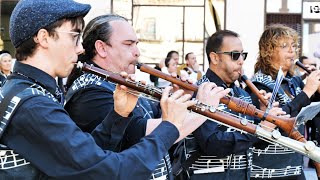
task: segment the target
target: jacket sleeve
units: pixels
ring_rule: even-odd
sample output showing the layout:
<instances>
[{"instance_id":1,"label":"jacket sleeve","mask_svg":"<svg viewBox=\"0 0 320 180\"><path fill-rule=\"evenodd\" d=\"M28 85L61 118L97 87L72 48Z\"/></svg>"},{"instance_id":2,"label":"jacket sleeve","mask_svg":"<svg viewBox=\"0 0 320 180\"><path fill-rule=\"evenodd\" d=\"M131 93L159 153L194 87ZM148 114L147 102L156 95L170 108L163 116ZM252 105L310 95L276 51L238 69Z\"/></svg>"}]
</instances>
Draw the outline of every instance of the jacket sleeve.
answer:
<instances>
[{"instance_id":1,"label":"jacket sleeve","mask_svg":"<svg viewBox=\"0 0 320 180\"><path fill-rule=\"evenodd\" d=\"M310 104L311 102L310 98L308 97L304 91L303 91L295 97L292 101L281 107L286 113L291 115L292 117L297 116L301 109L301 108L306 106Z\"/></svg>"},{"instance_id":2,"label":"jacket sleeve","mask_svg":"<svg viewBox=\"0 0 320 180\"><path fill-rule=\"evenodd\" d=\"M309 97L302 91L302 92L295 97L292 101L280 107L286 112L286 113L292 115L290 116L295 116L300 112L301 108L310 104L311 102ZM260 104L258 99L257 96L249 91L252 98L253 104L258 108L260 108ZM255 84L258 89L260 90L262 89L266 91L267 92L272 92L270 89L263 85L259 84Z\"/></svg>"},{"instance_id":3,"label":"jacket sleeve","mask_svg":"<svg viewBox=\"0 0 320 180\"><path fill-rule=\"evenodd\" d=\"M113 113L114 105L113 94L112 90L105 88L97 86L90 86L90 87L80 90L74 94L72 98L68 101L65 107L72 119L83 131L87 132L92 133L95 128L99 125L101 126L96 130L100 132L99 136L101 137L97 139L97 144L102 148L107 150L118 151L120 150L120 145L123 139L126 129L129 125L130 121L125 118L117 118L116 114L117 113ZM110 118L106 120L105 117L110 113L116 116L115 118ZM100 130L103 128L103 131Z\"/></svg>"},{"instance_id":4,"label":"jacket sleeve","mask_svg":"<svg viewBox=\"0 0 320 180\"><path fill-rule=\"evenodd\" d=\"M109 112L109 113L101 124L97 126L93 132L91 134L95 139L96 144L102 148L106 150L111 150L116 151L120 150L120 143L123 138L126 129L130 121L133 117L134 117L132 112L129 116L130 117L123 117L121 116L113 110Z\"/></svg>"},{"instance_id":5,"label":"jacket sleeve","mask_svg":"<svg viewBox=\"0 0 320 180\"><path fill-rule=\"evenodd\" d=\"M230 132L219 130L220 125L214 122L208 120L195 131L193 133L196 139L199 144L202 151L207 155L214 155L220 157L224 157L233 153L237 153L246 151L254 143L259 140L252 135L239 132L238 131Z\"/></svg>"},{"instance_id":6,"label":"jacket sleeve","mask_svg":"<svg viewBox=\"0 0 320 180\"><path fill-rule=\"evenodd\" d=\"M28 100L23 103L12 117L11 123L3 137L3 142L9 147L13 149L27 159L36 167L47 175L54 178L61 179L128 179L148 179L153 171L170 147L179 136L179 133L175 126L168 122L163 122L149 135L143 138L140 142L129 149L119 153L103 150L95 142L96 136L92 136L87 133L83 133L74 123L63 108L52 101L45 97L36 97ZM115 116L109 114L105 121Z\"/></svg>"}]
</instances>

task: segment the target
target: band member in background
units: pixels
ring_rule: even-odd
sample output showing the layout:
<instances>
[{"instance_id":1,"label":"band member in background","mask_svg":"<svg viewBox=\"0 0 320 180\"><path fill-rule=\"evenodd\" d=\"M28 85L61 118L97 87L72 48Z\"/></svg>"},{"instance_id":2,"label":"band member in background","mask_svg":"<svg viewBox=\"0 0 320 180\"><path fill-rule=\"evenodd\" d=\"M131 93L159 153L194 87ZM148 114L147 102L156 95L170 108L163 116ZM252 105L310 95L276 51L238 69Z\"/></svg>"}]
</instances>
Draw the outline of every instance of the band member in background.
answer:
<instances>
[{"instance_id":1,"label":"band member in background","mask_svg":"<svg viewBox=\"0 0 320 180\"><path fill-rule=\"evenodd\" d=\"M204 74L200 69L198 64L197 61L195 54L192 52L188 53L187 53L185 57L185 61L186 63L179 66L177 71L178 75L188 77L186 78L191 78L194 83L201 79Z\"/></svg>"},{"instance_id":2,"label":"band member in background","mask_svg":"<svg viewBox=\"0 0 320 180\"><path fill-rule=\"evenodd\" d=\"M165 60L165 66L167 70L168 74L172 75L173 74L177 74L177 64L175 60L171 57L172 58L168 57ZM158 80L158 84L157 87L161 88L165 88L165 87L173 85L171 84L172 83L163 79L159 78Z\"/></svg>"},{"instance_id":3,"label":"band member in background","mask_svg":"<svg viewBox=\"0 0 320 180\"><path fill-rule=\"evenodd\" d=\"M80 59L97 67L116 73L122 71L129 73L135 73L135 65L140 54L138 47L137 48L138 41L137 37L132 27L126 19L120 16L110 14L97 17L90 21L84 31L83 40L83 45L86 51L85 55ZM91 132L101 120L112 108L114 103L113 94L115 87L114 83L90 73L85 73L77 77L77 74L68 80L73 82L67 93L67 101L65 107L78 126L83 130L87 132ZM140 142L142 137L151 133L161 122L165 112L161 111L157 102L151 101L145 98L139 98L137 105L133 111L135 115L131 122L123 133L117 137L117 141L112 142L112 151L122 151ZM183 131L180 132L180 139L189 134L207 119L194 114L188 113L183 125ZM150 177L152 179L160 178L169 179L171 175L171 163L168 154L164 154L163 159L160 161L158 166ZM199 94L200 101L207 103L218 103L219 99L229 91L222 88L209 89L202 91L202 95ZM106 128L110 129L111 134L108 136L115 137L118 136L111 130L117 128L118 124L111 121ZM213 98L213 102L207 98L209 95ZM174 107L171 111L175 111Z\"/></svg>"},{"instance_id":4,"label":"band member in background","mask_svg":"<svg viewBox=\"0 0 320 180\"><path fill-rule=\"evenodd\" d=\"M173 50L168 52L166 58L161 60L154 68L163 72L163 73L170 74L170 72L168 70L167 63L166 65L165 61L168 61L172 59L177 66L179 63L179 53L177 51L173 51ZM161 88L161 87L165 87L169 85L170 84L169 82L155 76L154 75L150 75L150 78L151 82L154 82L154 85ZM177 70L178 69L174 70L177 71Z\"/></svg>"},{"instance_id":5,"label":"band member in background","mask_svg":"<svg viewBox=\"0 0 320 180\"><path fill-rule=\"evenodd\" d=\"M301 108L310 104L311 98L315 92L319 91L320 80L320 71L313 71L307 79L306 84L303 83L301 77L293 75L292 67L294 61L297 57L299 49L298 42L298 33L291 28L280 24L268 26L261 36L259 42L259 55L255 67L255 74L252 79L252 82L259 88L271 93L274 88L275 80L278 72L281 66L284 74L284 78L275 100L280 103L280 107L288 114L294 117L298 114ZM251 176L252 178L261 179L277 178L288 179L305 179L303 172L303 160L302 155L299 154L280 146L276 146L264 143L256 146L254 150L254 155ZM254 104L259 107L258 99L253 93L252 95ZM304 133L304 126L300 126L299 132ZM316 95L315 100L320 96Z\"/></svg>"},{"instance_id":6,"label":"band member in background","mask_svg":"<svg viewBox=\"0 0 320 180\"><path fill-rule=\"evenodd\" d=\"M308 58L307 56L300 56L299 59L300 62L307 68L311 71L313 71L317 69L317 65L316 60L312 58ZM294 70L294 75L296 75L301 77L304 83L306 83L305 77L306 78L308 74L304 69L303 69L297 66Z\"/></svg>"}]
</instances>

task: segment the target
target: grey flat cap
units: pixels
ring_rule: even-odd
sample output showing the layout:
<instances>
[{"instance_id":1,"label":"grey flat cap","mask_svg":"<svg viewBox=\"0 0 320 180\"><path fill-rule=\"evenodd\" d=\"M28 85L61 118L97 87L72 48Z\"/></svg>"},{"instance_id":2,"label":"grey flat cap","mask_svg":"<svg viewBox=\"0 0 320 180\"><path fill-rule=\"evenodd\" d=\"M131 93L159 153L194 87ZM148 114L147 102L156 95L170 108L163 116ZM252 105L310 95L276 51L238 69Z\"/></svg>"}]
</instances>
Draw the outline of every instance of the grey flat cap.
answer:
<instances>
[{"instance_id":1,"label":"grey flat cap","mask_svg":"<svg viewBox=\"0 0 320 180\"><path fill-rule=\"evenodd\" d=\"M9 31L11 40L13 44L16 48L20 45L25 41L34 36L40 29L45 27L55 22L60 19L65 18L73 17L84 16L88 13L91 8L90 4L84 4L78 3L72 0L20 0L14 9L10 18L10 26Z\"/></svg>"}]
</instances>

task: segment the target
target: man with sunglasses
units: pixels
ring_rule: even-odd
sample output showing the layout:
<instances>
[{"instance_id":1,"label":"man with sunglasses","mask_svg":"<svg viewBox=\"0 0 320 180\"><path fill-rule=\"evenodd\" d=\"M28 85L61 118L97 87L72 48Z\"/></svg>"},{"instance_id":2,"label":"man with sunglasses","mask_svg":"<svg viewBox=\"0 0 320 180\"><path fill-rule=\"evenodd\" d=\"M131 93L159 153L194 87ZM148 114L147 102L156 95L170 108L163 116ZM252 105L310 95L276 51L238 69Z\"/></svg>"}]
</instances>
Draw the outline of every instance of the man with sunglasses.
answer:
<instances>
[{"instance_id":1,"label":"man with sunglasses","mask_svg":"<svg viewBox=\"0 0 320 180\"><path fill-rule=\"evenodd\" d=\"M199 179L203 180L208 179L226 179L231 180L246 179L250 179L250 171L252 154L249 149L258 139L248 134L244 134L211 121L207 121L193 132L193 137L191 136L185 139L183 146L187 148L184 150L186 158L188 157L182 167L186 164L189 166L187 169L189 175L192 174L190 179ZM208 81L213 82L219 86L231 89L230 95L237 97L247 102L251 103L251 98L247 92L235 85L235 81L238 80L241 74L242 66L247 56L247 52L243 51L242 44L237 33L227 30L222 30L213 34L208 40L206 47L206 51L209 62L209 68L203 78L196 83L199 85ZM245 119L253 121L253 117L245 116L231 111L224 105L220 105L220 108L231 113L242 116Z\"/></svg>"}]
</instances>

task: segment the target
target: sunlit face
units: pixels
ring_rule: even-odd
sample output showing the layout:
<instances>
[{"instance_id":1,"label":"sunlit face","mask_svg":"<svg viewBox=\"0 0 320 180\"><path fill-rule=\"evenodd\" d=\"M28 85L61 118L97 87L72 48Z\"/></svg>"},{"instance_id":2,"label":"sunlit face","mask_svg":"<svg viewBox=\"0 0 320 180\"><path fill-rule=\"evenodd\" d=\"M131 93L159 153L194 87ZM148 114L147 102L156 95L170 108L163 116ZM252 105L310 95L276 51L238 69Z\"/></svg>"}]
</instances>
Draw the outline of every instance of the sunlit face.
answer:
<instances>
[{"instance_id":1,"label":"sunlit face","mask_svg":"<svg viewBox=\"0 0 320 180\"><path fill-rule=\"evenodd\" d=\"M176 61L172 58L171 58L168 64L168 71L170 74L178 72L177 71L177 65Z\"/></svg>"},{"instance_id":2,"label":"sunlit face","mask_svg":"<svg viewBox=\"0 0 320 180\"><path fill-rule=\"evenodd\" d=\"M6 55L2 57L0 61L0 67L1 71L6 72L7 72L11 71L12 63L12 57L10 55Z\"/></svg>"},{"instance_id":3,"label":"sunlit face","mask_svg":"<svg viewBox=\"0 0 320 180\"><path fill-rule=\"evenodd\" d=\"M71 22L64 22L61 26L55 29L55 33L58 34L54 37L51 37L52 40L50 41L49 48L50 57L52 57L52 61L50 62L52 66L52 71L50 74L55 78L56 76L61 77L67 77L71 72L78 59L78 55L82 53L83 52L83 48L81 43L80 41L77 45L77 40L80 34L79 32L82 30L80 27L72 27L72 26Z\"/></svg>"},{"instance_id":4,"label":"sunlit face","mask_svg":"<svg viewBox=\"0 0 320 180\"><path fill-rule=\"evenodd\" d=\"M286 39L282 39L279 41L279 45L276 47L275 48L271 57L272 64L274 65L276 69L279 69L281 65L283 71L289 71L293 64L296 57L297 44L292 40L294 39L286 38Z\"/></svg>"},{"instance_id":5,"label":"sunlit face","mask_svg":"<svg viewBox=\"0 0 320 180\"><path fill-rule=\"evenodd\" d=\"M232 83L238 79L241 74L242 68L242 66L244 62L243 56L239 56L238 60L233 60L229 54L217 54L219 58L218 61L216 74L228 85L232 84ZM220 49L221 52L243 52L242 42L239 38L231 36L225 36L223 40L222 46Z\"/></svg>"},{"instance_id":6,"label":"sunlit face","mask_svg":"<svg viewBox=\"0 0 320 180\"><path fill-rule=\"evenodd\" d=\"M109 59L111 63L108 68L107 70L110 70L114 72L119 72L124 71L130 74L134 74L135 70L135 65L140 55L140 52L137 46L138 42L138 39L132 27L127 21L121 20L115 20L110 23L113 29L111 34L110 41L110 45L107 45L107 56Z\"/></svg>"},{"instance_id":7,"label":"sunlit face","mask_svg":"<svg viewBox=\"0 0 320 180\"><path fill-rule=\"evenodd\" d=\"M197 62L196 57L193 53L192 53L188 55L188 59L187 62L189 66L192 66Z\"/></svg>"}]
</instances>

